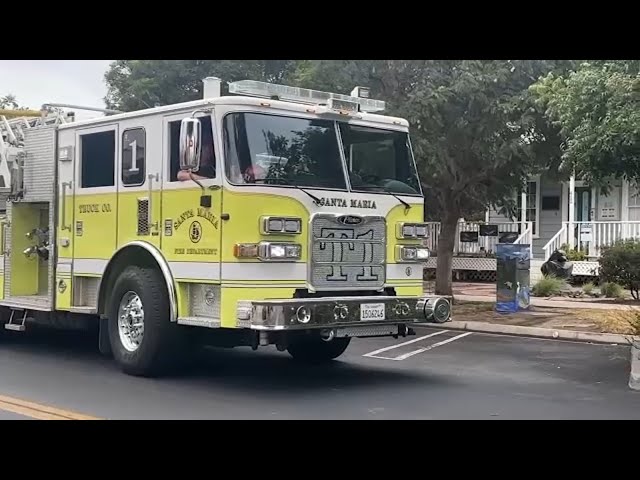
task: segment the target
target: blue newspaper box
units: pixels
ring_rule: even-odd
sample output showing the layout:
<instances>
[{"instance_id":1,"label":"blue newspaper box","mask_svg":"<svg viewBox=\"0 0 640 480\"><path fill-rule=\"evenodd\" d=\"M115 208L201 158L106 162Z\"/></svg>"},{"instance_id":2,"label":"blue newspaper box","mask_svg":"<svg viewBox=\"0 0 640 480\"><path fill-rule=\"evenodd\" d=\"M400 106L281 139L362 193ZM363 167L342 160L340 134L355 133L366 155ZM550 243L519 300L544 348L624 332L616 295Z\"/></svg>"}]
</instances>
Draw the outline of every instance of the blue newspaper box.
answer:
<instances>
[{"instance_id":1,"label":"blue newspaper box","mask_svg":"<svg viewBox=\"0 0 640 480\"><path fill-rule=\"evenodd\" d=\"M500 243L496 245L497 269L496 273L497 283L497 288L496 311L500 313L514 313L520 310L525 310L529 308L530 304L530 268L531 246L527 244L518 244Z\"/></svg>"}]
</instances>

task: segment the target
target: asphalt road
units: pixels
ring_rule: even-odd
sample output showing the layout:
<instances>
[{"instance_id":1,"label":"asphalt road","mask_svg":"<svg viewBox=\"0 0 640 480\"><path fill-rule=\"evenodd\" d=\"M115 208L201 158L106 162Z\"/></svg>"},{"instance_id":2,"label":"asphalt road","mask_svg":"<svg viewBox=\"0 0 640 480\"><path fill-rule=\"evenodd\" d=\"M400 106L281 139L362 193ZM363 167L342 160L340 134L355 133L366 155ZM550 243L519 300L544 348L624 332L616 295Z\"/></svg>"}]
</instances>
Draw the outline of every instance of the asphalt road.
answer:
<instances>
[{"instance_id":1,"label":"asphalt road","mask_svg":"<svg viewBox=\"0 0 640 480\"><path fill-rule=\"evenodd\" d=\"M0 341L0 419L75 417L80 414L103 419L640 419L640 393L628 389L629 346L599 345L430 329L419 329L417 336L403 339L355 339L345 354L331 366L307 367L294 364L287 355L270 348L254 352L249 349L217 350L204 353L200 363L179 377L156 379L135 378L121 374L111 359L98 355L95 339L84 334L49 332L14 334Z\"/></svg>"}]
</instances>

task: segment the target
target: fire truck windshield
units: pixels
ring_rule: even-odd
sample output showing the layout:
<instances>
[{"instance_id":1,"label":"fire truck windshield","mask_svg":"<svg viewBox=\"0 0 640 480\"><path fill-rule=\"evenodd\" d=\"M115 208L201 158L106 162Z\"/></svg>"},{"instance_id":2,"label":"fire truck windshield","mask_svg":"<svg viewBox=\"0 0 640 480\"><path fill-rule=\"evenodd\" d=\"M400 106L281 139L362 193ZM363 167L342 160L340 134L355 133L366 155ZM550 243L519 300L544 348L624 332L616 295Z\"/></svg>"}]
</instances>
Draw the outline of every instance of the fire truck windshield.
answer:
<instances>
[{"instance_id":1,"label":"fire truck windshield","mask_svg":"<svg viewBox=\"0 0 640 480\"><path fill-rule=\"evenodd\" d=\"M232 184L240 185L255 184L285 187L292 186L308 188L346 190L345 165L354 191L361 191L411 195L420 195L420 188L406 133L376 128L363 127L339 122L339 129L334 120L299 118L272 114L239 112L227 114L224 121L224 145L226 156L226 176ZM341 138L345 157L344 161L338 139Z\"/></svg>"}]
</instances>

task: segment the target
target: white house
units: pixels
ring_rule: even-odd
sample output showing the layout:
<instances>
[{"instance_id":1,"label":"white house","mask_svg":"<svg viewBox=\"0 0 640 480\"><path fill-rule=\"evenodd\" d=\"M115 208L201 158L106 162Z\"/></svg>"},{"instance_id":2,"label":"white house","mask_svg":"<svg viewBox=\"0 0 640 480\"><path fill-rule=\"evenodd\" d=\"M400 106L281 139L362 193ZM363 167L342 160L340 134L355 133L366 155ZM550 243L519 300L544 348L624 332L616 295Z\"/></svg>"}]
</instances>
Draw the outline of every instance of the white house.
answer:
<instances>
[{"instance_id":1,"label":"white house","mask_svg":"<svg viewBox=\"0 0 640 480\"><path fill-rule=\"evenodd\" d=\"M527 189L518 199L518 217L513 220L495 210L486 211L485 222L463 222L459 224L454 256L454 271L479 272L476 276L482 278L482 272L495 272L496 261L492 254L498 241L532 244L531 276L533 281L540 276L540 267L556 249L565 246L584 253L584 260L574 262L573 276L596 276L598 267L597 261L603 247L623 238L640 238L640 197L636 187L621 179L612 180L610 192L605 195L573 177L567 182L557 180L550 173L530 178ZM435 254L439 224L432 223L428 245ZM426 268L435 268L436 259L432 258Z\"/></svg>"}]
</instances>

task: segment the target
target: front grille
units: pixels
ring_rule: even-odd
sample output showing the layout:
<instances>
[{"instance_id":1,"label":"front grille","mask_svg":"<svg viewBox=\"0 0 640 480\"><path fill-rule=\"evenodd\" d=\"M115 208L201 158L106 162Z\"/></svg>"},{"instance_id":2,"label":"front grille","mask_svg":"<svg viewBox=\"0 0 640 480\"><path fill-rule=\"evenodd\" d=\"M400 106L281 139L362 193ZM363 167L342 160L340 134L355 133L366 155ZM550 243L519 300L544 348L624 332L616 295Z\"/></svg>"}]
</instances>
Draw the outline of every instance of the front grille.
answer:
<instances>
[{"instance_id":1,"label":"front grille","mask_svg":"<svg viewBox=\"0 0 640 480\"><path fill-rule=\"evenodd\" d=\"M386 272L385 268L386 252L385 248L386 232L385 218L377 216L367 216L359 217L362 221L358 224L344 224L339 221L344 216L329 214L320 214L313 217L311 232L311 255L310 284L317 290L332 290L355 289L378 290L384 286Z\"/></svg>"}]
</instances>

